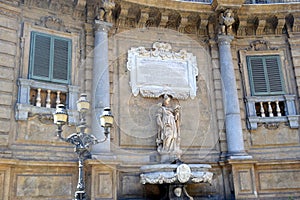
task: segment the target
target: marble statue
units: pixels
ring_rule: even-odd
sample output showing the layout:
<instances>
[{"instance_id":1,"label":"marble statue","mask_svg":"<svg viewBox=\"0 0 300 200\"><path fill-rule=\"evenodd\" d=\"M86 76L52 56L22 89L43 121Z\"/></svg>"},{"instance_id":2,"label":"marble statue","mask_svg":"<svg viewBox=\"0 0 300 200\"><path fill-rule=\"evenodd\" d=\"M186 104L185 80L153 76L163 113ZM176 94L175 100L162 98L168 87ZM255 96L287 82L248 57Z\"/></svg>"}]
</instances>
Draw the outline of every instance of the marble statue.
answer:
<instances>
[{"instance_id":1,"label":"marble statue","mask_svg":"<svg viewBox=\"0 0 300 200\"><path fill-rule=\"evenodd\" d=\"M172 108L170 105L171 97L165 94L163 98L163 102L160 108L159 108L156 116L158 128L157 143L158 148L158 152L175 152L179 150L180 148L180 111L181 107L177 104L175 108Z\"/></svg>"},{"instance_id":2,"label":"marble statue","mask_svg":"<svg viewBox=\"0 0 300 200\"><path fill-rule=\"evenodd\" d=\"M231 35L232 33L232 26L235 21L234 16L234 15L231 9L226 9L224 13L220 13L219 18L219 34L224 35Z\"/></svg>"}]
</instances>

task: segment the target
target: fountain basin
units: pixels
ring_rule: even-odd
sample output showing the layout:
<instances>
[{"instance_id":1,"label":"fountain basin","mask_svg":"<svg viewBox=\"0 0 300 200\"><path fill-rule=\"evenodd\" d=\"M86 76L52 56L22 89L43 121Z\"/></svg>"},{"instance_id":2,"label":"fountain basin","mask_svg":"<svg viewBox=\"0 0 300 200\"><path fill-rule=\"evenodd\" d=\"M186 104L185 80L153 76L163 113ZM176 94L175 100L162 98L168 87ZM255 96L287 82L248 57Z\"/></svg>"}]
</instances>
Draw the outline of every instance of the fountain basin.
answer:
<instances>
[{"instance_id":1,"label":"fountain basin","mask_svg":"<svg viewBox=\"0 0 300 200\"><path fill-rule=\"evenodd\" d=\"M187 164L181 163L183 164L164 164L146 165L141 167L140 169L142 173L140 175L140 182L143 184L170 184L183 183L181 184L190 183L207 183L212 184L213 173L208 170L211 169L211 166L207 164Z\"/></svg>"}]
</instances>

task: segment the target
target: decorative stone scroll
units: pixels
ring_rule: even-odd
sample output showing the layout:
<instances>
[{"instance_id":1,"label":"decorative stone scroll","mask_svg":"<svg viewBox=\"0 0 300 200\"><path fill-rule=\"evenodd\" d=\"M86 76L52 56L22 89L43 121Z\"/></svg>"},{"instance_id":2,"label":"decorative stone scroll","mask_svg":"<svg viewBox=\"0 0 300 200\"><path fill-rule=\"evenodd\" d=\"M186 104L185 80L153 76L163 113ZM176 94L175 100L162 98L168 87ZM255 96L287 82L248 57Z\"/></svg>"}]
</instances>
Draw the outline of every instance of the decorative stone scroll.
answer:
<instances>
[{"instance_id":1,"label":"decorative stone scroll","mask_svg":"<svg viewBox=\"0 0 300 200\"><path fill-rule=\"evenodd\" d=\"M196 57L192 54L183 49L177 52L172 51L172 46L168 43L155 42L152 48L148 49L144 47L132 48L128 51L128 58L127 67L130 72L130 84L132 89L132 93L136 96L140 93L144 97L149 97L156 98L163 94L167 94L177 99L187 99L188 97L195 98L197 88L196 83L196 79L198 72Z\"/></svg>"}]
</instances>

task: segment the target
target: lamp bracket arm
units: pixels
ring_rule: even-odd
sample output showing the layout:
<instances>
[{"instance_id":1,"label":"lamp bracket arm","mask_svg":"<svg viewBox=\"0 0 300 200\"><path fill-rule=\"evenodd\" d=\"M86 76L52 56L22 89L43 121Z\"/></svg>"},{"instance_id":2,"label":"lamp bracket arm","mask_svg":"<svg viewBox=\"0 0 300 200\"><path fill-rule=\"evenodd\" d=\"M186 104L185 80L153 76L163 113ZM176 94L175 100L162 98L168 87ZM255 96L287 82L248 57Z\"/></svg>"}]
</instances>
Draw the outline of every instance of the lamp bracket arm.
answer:
<instances>
[{"instance_id":1,"label":"lamp bracket arm","mask_svg":"<svg viewBox=\"0 0 300 200\"><path fill-rule=\"evenodd\" d=\"M100 140L99 139L95 140L95 144L102 143L106 141L107 141L108 138L106 136L104 139Z\"/></svg>"},{"instance_id":2,"label":"lamp bracket arm","mask_svg":"<svg viewBox=\"0 0 300 200\"><path fill-rule=\"evenodd\" d=\"M59 125L58 124L57 135L59 138L60 139L63 141L67 142L67 139L62 136L62 131L63 133L62 126L63 125Z\"/></svg>"}]
</instances>

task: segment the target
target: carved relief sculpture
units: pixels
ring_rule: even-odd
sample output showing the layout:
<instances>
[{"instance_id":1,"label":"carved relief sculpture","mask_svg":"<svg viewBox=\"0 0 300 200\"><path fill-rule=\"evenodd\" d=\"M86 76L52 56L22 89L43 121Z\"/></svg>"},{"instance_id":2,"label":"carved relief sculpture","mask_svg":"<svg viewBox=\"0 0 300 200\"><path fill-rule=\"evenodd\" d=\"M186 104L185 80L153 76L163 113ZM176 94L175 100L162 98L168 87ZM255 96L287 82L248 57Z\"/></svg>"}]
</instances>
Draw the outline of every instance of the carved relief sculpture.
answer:
<instances>
[{"instance_id":1,"label":"carved relief sculpture","mask_svg":"<svg viewBox=\"0 0 300 200\"><path fill-rule=\"evenodd\" d=\"M219 34L222 35L231 35L232 33L232 26L235 21L234 16L234 15L231 9L227 9L224 13L220 13L219 18Z\"/></svg>"}]
</instances>

